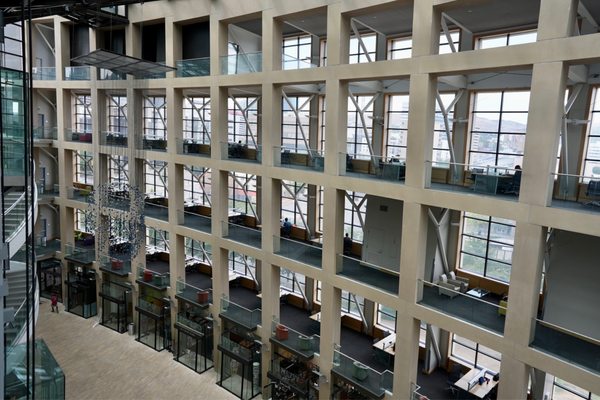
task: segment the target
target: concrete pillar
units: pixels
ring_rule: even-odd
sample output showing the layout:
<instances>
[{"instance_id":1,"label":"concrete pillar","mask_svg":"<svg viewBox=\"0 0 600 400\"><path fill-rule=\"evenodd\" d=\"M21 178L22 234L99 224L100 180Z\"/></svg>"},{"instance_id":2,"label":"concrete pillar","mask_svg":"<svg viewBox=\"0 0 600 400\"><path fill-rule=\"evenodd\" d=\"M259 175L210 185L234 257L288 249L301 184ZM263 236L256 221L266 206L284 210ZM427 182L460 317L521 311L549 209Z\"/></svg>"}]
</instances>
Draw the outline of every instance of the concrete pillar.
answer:
<instances>
[{"instance_id":1,"label":"concrete pillar","mask_svg":"<svg viewBox=\"0 0 600 400\"><path fill-rule=\"evenodd\" d=\"M322 306L321 311L320 354L320 373L327 377L327 382L320 383L319 400L330 400L330 395L333 391L333 384L331 374L331 369L333 368L334 344L340 345L341 321L341 290L326 282L322 282L321 301Z\"/></svg>"},{"instance_id":2,"label":"concrete pillar","mask_svg":"<svg viewBox=\"0 0 600 400\"><path fill-rule=\"evenodd\" d=\"M275 157L279 157L281 141L282 97L282 91L280 86L275 86L269 83L262 84L262 93L261 104L262 114L261 123L262 127L261 131L262 153L262 164L271 166L276 164Z\"/></svg>"},{"instance_id":3,"label":"concrete pillar","mask_svg":"<svg viewBox=\"0 0 600 400\"><path fill-rule=\"evenodd\" d=\"M341 13L342 3L330 3L327 8L327 65L330 66L344 64L348 64L349 52L350 26L349 19Z\"/></svg>"},{"instance_id":4,"label":"concrete pillar","mask_svg":"<svg viewBox=\"0 0 600 400\"><path fill-rule=\"evenodd\" d=\"M348 84L335 79L328 79L326 83L327 88L326 109L325 123L326 125L326 133L325 160L325 173L329 175L339 175L344 173L346 165L345 160L345 155L347 152L347 141L346 137L347 127L348 101Z\"/></svg>"},{"instance_id":5,"label":"concrete pillar","mask_svg":"<svg viewBox=\"0 0 600 400\"><path fill-rule=\"evenodd\" d=\"M282 21L273 19L274 9L269 8L264 10L262 14L262 52L263 60L262 71L267 72L281 70L282 64Z\"/></svg>"},{"instance_id":6,"label":"concrete pillar","mask_svg":"<svg viewBox=\"0 0 600 400\"><path fill-rule=\"evenodd\" d=\"M552 197L553 181L550 171L554 171L564 108L564 98L566 86L566 76L567 66L561 62L546 63L534 65L533 69L529 110L524 152L523 171L519 200L523 202L541 206L549 205Z\"/></svg>"},{"instance_id":7,"label":"concrete pillar","mask_svg":"<svg viewBox=\"0 0 600 400\"><path fill-rule=\"evenodd\" d=\"M221 75L221 67L220 63L222 57L227 55L228 37L228 32L227 23L220 21L219 4L215 3L211 8L210 21L210 65L211 75ZM213 112L213 118L215 115Z\"/></svg>"},{"instance_id":8,"label":"concrete pillar","mask_svg":"<svg viewBox=\"0 0 600 400\"><path fill-rule=\"evenodd\" d=\"M441 13L437 9L433 7L434 0L422 0L413 2L413 8L412 57L428 56L426 55L438 54L439 48L439 39L441 28L441 21L440 23Z\"/></svg>"},{"instance_id":9,"label":"concrete pillar","mask_svg":"<svg viewBox=\"0 0 600 400\"><path fill-rule=\"evenodd\" d=\"M572 35L577 16L577 9L579 0L545 0L540 3L540 10L537 31L537 41L559 38L567 37Z\"/></svg>"},{"instance_id":10,"label":"concrete pillar","mask_svg":"<svg viewBox=\"0 0 600 400\"><path fill-rule=\"evenodd\" d=\"M413 74L410 78L410 90L409 109L414 112L409 112L408 121L406 173L406 178L405 182L407 186L422 188L429 184L428 179L429 166L425 162L431 159L433 144L433 138L437 81L436 77L426 74Z\"/></svg>"}]
</instances>

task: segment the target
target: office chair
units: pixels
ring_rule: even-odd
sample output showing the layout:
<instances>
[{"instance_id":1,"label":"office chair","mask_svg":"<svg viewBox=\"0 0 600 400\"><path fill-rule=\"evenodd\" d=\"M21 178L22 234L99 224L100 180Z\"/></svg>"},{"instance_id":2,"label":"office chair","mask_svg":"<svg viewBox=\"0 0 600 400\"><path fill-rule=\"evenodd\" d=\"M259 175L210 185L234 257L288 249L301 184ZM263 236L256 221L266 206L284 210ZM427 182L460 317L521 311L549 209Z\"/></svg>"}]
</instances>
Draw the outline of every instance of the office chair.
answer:
<instances>
[{"instance_id":1,"label":"office chair","mask_svg":"<svg viewBox=\"0 0 600 400\"><path fill-rule=\"evenodd\" d=\"M600 181L596 180L590 180L587 187L586 192L586 196L591 200L587 202L586 201L585 205L590 205L598 207L600 207Z\"/></svg>"},{"instance_id":2,"label":"office chair","mask_svg":"<svg viewBox=\"0 0 600 400\"><path fill-rule=\"evenodd\" d=\"M462 374L462 366L458 364L454 364L452 367L450 372L448 376L447 385L445 391L453 397L450 398L458 399L459 397L460 391L454 384L461 378Z\"/></svg>"},{"instance_id":3,"label":"office chair","mask_svg":"<svg viewBox=\"0 0 600 400\"><path fill-rule=\"evenodd\" d=\"M512 180L509 189L505 192L508 194L513 194L518 195L519 193L521 181L522 173L522 171L517 169L512 177Z\"/></svg>"}]
</instances>

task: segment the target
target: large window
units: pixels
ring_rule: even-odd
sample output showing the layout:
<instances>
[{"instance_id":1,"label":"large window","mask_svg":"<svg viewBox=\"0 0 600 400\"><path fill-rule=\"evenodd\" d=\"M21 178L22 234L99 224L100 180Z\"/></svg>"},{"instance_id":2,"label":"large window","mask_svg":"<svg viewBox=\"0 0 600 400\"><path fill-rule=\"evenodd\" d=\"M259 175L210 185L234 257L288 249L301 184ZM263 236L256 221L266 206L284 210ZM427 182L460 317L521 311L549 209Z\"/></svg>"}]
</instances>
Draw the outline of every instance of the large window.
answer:
<instances>
[{"instance_id":1,"label":"large window","mask_svg":"<svg viewBox=\"0 0 600 400\"><path fill-rule=\"evenodd\" d=\"M183 171L184 197L185 200L192 200L197 203L198 202L204 205L210 206L211 186L211 171L209 168L197 167L192 166L188 167L186 166Z\"/></svg>"},{"instance_id":2,"label":"large window","mask_svg":"<svg viewBox=\"0 0 600 400\"><path fill-rule=\"evenodd\" d=\"M199 143L210 144L211 120L210 97L185 97L183 100L183 135L184 139L193 139L199 142Z\"/></svg>"},{"instance_id":3,"label":"large window","mask_svg":"<svg viewBox=\"0 0 600 400\"><path fill-rule=\"evenodd\" d=\"M155 250L167 252L169 251L169 236L167 231L165 231L149 227L146 227L146 245L154 248Z\"/></svg>"},{"instance_id":4,"label":"large window","mask_svg":"<svg viewBox=\"0 0 600 400\"><path fill-rule=\"evenodd\" d=\"M364 63L369 62L369 56L371 61L376 61L376 55L377 37L375 33L370 33L366 34L360 34L360 40L357 37L353 36L350 38L349 49L349 64ZM361 39L364 49L360 43Z\"/></svg>"},{"instance_id":5,"label":"large window","mask_svg":"<svg viewBox=\"0 0 600 400\"><path fill-rule=\"evenodd\" d=\"M354 295L349 292L342 290L341 293L341 311L356 316L360 318L361 316L358 307L363 311L364 313L364 298L358 295ZM357 298L355 303L354 298ZM359 304L357 308L357 303Z\"/></svg>"},{"instance_id":6,"label":"large window","mask_svg":"<svg viewBox=\"0 0 600 400\"><path fill-rule=\"evenodd\" d=\"M94 233L94 226L91 213L85 210L75 209L75 229L81 232Z\"/></svg>"},{"instance_id":7,"label":"large window","mask_svg":"<svg viewBox=\"0 0 600 400\"><path fill-rule=\"evenodd\" d=\"M257 208L257 183L255 175L250 175L238 172L230 172L228 180L229 209L233 208L245 214L255 215L254 214Z\"/></svg>"},{"instance_id":8,"label":"large window","mask_svg":"<svg viewBox=\"0 0 600 400\"><path fill-rule=\"evenodd\" d=\"M389 95L386 104L387 105L385 126L386 128L386 156L402 160L406 160L407 142L408 117L409 107L409 95Z\"/></svg>"},{"instance_id":9,"label":"large window","mask_svg":"<svg viewBox=\"0 0 600 400\"><path fill-rule=\"evenodd\" d=\"M186 259L190 258L194 258L194 259L209 265L211 265L211 247L209 243L198 241L188 237L184 237L184 242Z\"/></svg>"},{"instance_id":10,"label":"large window","mask_svg":"<svg viewBox=\"0 0 600 400\"><path fill-rule=\"evenodd\" d=\"M370 158L370 153L367 141L367 136L372 139L373 96L367 95L363 96L355 96L354 98L359 107L358 109L352 99L348 99L347 130L347 154L355 158L357 157L366 159ZM363 118L361 118L361 111L362 109ZM365 124L362 123L364 119Z\"/></svg>"},{"instance_id":11,"label":"large window","mask_svg":"<svg viewBox=\"0 0 600 400\"><path fill-rule=\"evenodd\" d=\"M496 373L500 371L501 357L501 353L468 339L452 334L452 343L451 355L461 360L469 366L473 368L485 368Z\"/></svg>"},{"instance_id":12,"label":"large window","mask_svg":"<svg viewBox=\"0 0 600 400\"><path fill-rule=\"evenodd\" d=\"M285 70L307 68L311 68L311 48L312 44L311 35L305 34L307 35L302 35L286 37L283 40L283 45L282 68Z\"/></svg>"},{"instance_id":13,"label":"large window","mask_svg":"<svg viewBox=\"0 0 600 400\"><path fill-rule=\"evenodd\" d=\"M108 130L111 132L119 133L127 136L127 97L125 96L110 95L108 98Z\"/></svg>"},{"instance_id":14,"label":"large window","mask_svg":"<svg viewBox=\"0 0 600 400\"><path fill-rule=\"evenodd\" d=\"M587 177L592 177L595 179L600 179L600 88L595 88L592 99L590 117L591 122L589 125L587 137L584 163L583 170L583 175ZM590 181L589 179L585 179L584 182Z\"/></svg>"},{"instance_id":15,"label":"large window","mask_svg":"<svg viewBox=\"0 0 600 400\"><path fill-rule=\"evenodd\" d=\"M377 311L376 324L380 325L395 331L396 325L397 311L393 309L381 304L377 304Z\"/></svg>"},{"instance_id":16,"label":"large window","mask_svg":"<svg viewBox=\"0 0 600 400\"><path fill-rule=\"evenodd\" d=\"M465 212L463 218L461 241L460 268L473 273L509 283L511 267L515 229L515 221Z\"/></svg>"},{"instance_id":17,"label":"large window","mask_svg":"<svg viewBox=\"0 0 600 400\"><path fill-rule=\"evenodd\" d=\"M258 137L258 131L259 97L245 97L239 96L234 99L228 98L228 143L234 143L241 142L250 146L254 144L253 135L255 139Z\"/></svg>"},{"instance_id":18,"label":"large window","mask_svg":"<svg viewBox=\"0 0 600 400\"><path fill-rule=\"evenodd\" d=\"M73 128L75 132L84 133L88 133L92 132L92 124L91 101L91 95L74 95L74 115L75 119Z\"/></svg>"},{"instance_id":19,"label":"large window","mask_svg":"<svg viewBox=\"0 0 600 400\"><path fill-rule=\"evenodd\" d=\"M363 224L366 213L367 200L365 198L365 194L357 192L346 192L344 214L344 233L348 233L353 241L361 243L363 242Z\"/></svg>"},{"instance_id":20,"label":"large window","mask_svg":"<svg viewBox=\"0 0 600 400\"><path fill-rule=\"evenodd\" d=\"M448 138L445 127L444 117L438 102L436 100L436 109L434 125L434 134L432 159L434 167L438 163L439 166L447 168L450 161L450 155ZM448 109L449 106L455 98L456 93L448 93L444 94L439 94L444 107L448 113L450 136L453 137L453 124L452 120L454 117L454 109Z\"/></svg>"},{"instance_id":21,"label":"large window","mask_svg":"<svg viewBox=\"0 0 600 400\"><path fill-rule=\"evenodd\" d=\"M229 271L241 276L247 277L254 280L256 276L256 263L254 258L243 254L234 252L230 252L228 257L229 263Z\"/></svg>"},{"instance_id":22,"label":"large window","mask_svg":"<svg viewBox=\"0 0 600 400\"><path fill-rule=\"evenodd\" d=\"M295 273L295 281L294 278L294 272L287 269L281 268L280 271L280 289L303 296L303 293L305 293L305 276L299 273Z\"/></svg>"},{"instance_id":23,"label":"large window","mask_svg":"<svg viewBox=\"0 0 600 400\"><path fill-rule=\"evenodd\" d=\"M286 98L282 99L282 147L293 149L297 152L301 152L303 150L307 150L307 144L309 139L310 105L309 97L305 96L288 96L289 104ZM297 110L300 119L297 119L293 109Z\"/></svg>"},{"instance_id":24,"label":"large window","mask_svg":"<svg viewBox=\"0 0 600 400\"><path fill-rule=\"evenodd\" d=\"M481 37L477 39L477 48L480 49L493 48L535 42L537 39L537 30L529 30L527 31L523 31L507 33L489 36Z\"/></svg>"},{"instance_id":25,"label":"large window","mask_svg":"<svg viewBox=\"0 0 600 400\"><path fill-rule=\"evenodd\" d=\"M75 175L75 182L85 184L94 184L93 169L93 155L91 152L83 151L75 151L73 159L74 163Z\"/></svg>"},{"instance_id":26,"label":"large window","mask_svg":"<svg viewBox=\"0 0 600 400\"><path fill-rule=\"evenodd\" d=\"M308 215L308 185L293 181L282 181L281 200L281 218L287 218L291 223L296 225L305 226L305 221L307 221ZM291 193L295 193L296 202L294 201L294 197Z\"/></svg>"},{"instance_id":27,"label":"large window","mask_svg":"<svg viewBox=\"0 0 600 400\"><path fill-rule=\"evenodd\" d=\"M390 60L412 58L412 37L399 37L388 40L388 47L387 58ZM439 54L444 54L452 52L448 39L444 33L441 33L439 43ZM451 40L454 45L456 50L459 51L460 39L460 31L451 31L450 34Z\"/></svg>"},{"instance_id":28,"label":"large window","mask_svg":"<svg viewBox=\"0 0 600 400\"><path fill-rule=\"evenodd\" d=\"M470 160L471 166L492 166L496 165L508 168L513 168L517 165L522 165L530 92L526 91L497 91L495 92L476 92L473 97L473 108L471 122Z\"/></svg>"},{"instance_id":29,"label":"large window","mask_svg":"<svg viewBox=\"0 0 600 400\"><path fill-rule=\"evenodd\" d=\"M166 197L167 193L167 162L153 160L145 162L145 194L152 194L158 197Z\"/></svg>"},{"instance_id":30,"label":"large window","mask_svg":"<svg viewBox=\"0 0 600 400\"><path fill-rule=\"evenodd\" d=\"M568 382L559 378L554 377L553 381L552 396L552 400L577 400L581 399L592 400L600 400L600 395L594 394Z\"/></svg>"},{"instance_id":31,"label":"large window","mask_svg":"<svg viewBox=\"0 0 600 400\"><path fill-rule=\"evenodd\" d=\"M144 101L143 113L144 131L144 136L150 139L166 139L167 135L166 124L166 101L164 96L145 96Z\"/></svg>"},{"instance_id":32,"label":"large window","mask_svg":"<svg viewBox=\"0 0 600 400\"><path fill-rule=\"evenodd\" d=\"M109 183L129 184L128 171L128 156L111 155L108 157L109 161Z\"/></svg>"}]
</instances>

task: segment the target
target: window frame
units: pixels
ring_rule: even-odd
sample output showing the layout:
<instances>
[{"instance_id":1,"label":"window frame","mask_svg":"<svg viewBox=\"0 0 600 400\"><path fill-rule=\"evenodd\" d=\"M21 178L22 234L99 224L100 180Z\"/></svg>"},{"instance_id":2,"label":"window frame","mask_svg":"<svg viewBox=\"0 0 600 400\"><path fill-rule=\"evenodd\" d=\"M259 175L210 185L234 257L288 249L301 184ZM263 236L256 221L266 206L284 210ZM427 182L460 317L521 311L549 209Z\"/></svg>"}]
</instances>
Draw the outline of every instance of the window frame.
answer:
<instances>
[{"instance_id":1,"label":"window frame","mask_svg":"<svg viewBox=\"0 0 600 400\"><path fill-rule=\"evenodd\" d=\"M197 140L202 144L210 144L211 116L211 100L210 96L185 96L182 101L182 125L183 139ZM196 108L200 108L200 112L202 115L202 121L198 115L198 112Z\"/></svg>"},{"instance_id":2,"label":"window frame","mask_svg":"<svg viewBox=\"0 0 600 400\"><path fill-rule=\"evenodd\" d=\"M74 182L77 183L93 185L94 183L93 163L94 161L93 152L75 150L73 151L74 175Z\"/></svg>"}]
</instances>

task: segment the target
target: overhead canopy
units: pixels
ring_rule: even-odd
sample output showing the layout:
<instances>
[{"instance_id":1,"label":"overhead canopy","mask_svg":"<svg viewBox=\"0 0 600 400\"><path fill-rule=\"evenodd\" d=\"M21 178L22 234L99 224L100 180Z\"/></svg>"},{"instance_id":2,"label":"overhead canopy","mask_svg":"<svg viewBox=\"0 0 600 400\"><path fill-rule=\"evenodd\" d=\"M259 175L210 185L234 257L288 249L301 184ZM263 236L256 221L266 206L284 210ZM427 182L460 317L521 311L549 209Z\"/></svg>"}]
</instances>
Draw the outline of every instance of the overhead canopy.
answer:
<instances>
[{"instance_id":1,"label":"overhead canopy","mask_svg":"<svg viewBox=\"0 0 600 400\"><path fill-rule=\"evenodd\" d=\"M131 74L137 77L144 77L174 71L176 68L155 62L145 60L116 53L101 49L97 49L86 55L75 57L70 61L84 65L107 69L117 73L127 74Z\"/></svg>"},{"instance_id":2,"label":"overhead canopy","mask_svg":"<svg viewBox=\"0 0 600 400\"><path fill-rule=\"evenodd\" d=\"M127 15L120 15L109 8L117 6L125 6L138 3L143 3L144 0L35 0L31 1L15 0L0 0L0 10L4 15L4 23L8 24L17 22L24 18L29 18L29 6L31 11L31 18L35 18L55 15L59 15L78 23L82 23L95 28L106 26L114 26L128 23ZM23 16L21 7L25 3L25 12ZM147 2L156 0L145 0Z\"/></svg>"}]
</instances>

